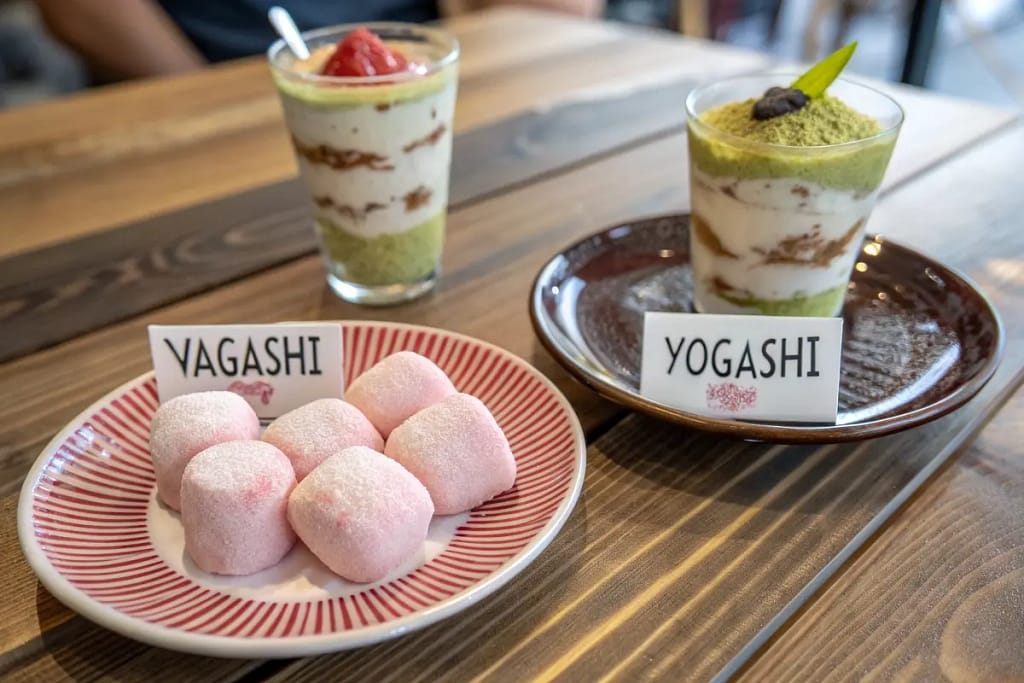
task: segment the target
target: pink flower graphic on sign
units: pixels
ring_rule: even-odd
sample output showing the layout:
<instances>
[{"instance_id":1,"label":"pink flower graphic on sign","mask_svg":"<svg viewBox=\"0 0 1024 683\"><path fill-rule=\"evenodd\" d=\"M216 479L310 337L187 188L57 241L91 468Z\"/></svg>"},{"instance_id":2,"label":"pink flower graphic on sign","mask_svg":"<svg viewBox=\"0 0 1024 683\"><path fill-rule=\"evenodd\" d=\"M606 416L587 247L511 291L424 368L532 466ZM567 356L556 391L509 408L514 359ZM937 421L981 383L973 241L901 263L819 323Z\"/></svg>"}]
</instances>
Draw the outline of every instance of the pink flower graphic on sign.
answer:
<instances>
[{"instance_id":1,"label":"pink flower graphic on sign","mask_svg":"<svg viewBox=\"0 0 1024 683\"><path fill-rule=\"evenodd\" d=\"M237 380L229 386L227 390L243 396L258 396L262 404L267 405L274 392L274 388L270 383L262 381L257 381L249 383Z\"/></svg>"},{"instance_id":2,"label":"pink flower graphic on sign","mask_svg":"<svg viewBox=\"0 0 1024 683\"><path fill-rule=\"evenodd\" d=\"M719 384L709 384L706 391L706 404L709 409L732 413L736 413L755 406L757 397L757 386L744 387L728 382Z\"/></svg>"}]
</instances>

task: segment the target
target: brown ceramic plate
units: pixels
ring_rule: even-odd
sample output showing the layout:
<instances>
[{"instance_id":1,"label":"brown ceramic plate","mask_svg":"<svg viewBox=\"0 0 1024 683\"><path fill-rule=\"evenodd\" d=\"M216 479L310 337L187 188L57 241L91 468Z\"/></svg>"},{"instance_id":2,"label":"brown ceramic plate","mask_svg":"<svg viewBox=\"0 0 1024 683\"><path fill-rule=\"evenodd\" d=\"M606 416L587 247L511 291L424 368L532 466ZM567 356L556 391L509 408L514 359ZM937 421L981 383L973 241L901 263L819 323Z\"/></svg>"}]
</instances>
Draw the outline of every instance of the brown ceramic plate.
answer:
<instances>
[{"instance_id":1,"label":"brown ceramic plate","mask_svg":"<svg viewBox=\"0 0 1024 683\"><path fill-rule=\"evenodd\" d=\"M784 442L828 442L858 440L898 431L933 420L964 404L978 392L992 376L1002 356L1004 334L999 317L985 296L967 278L915 251L878 236L867 238L844 305L844 334L838 416L835 424L781 424L713 418L683 411L646 399L639 394L640 350L645 311L691 312L692 284L688 242L689 215L669 215L616 226L579 241L554 257L541 270L532 289L530 309L534 329L543 344L574 376L604 396L630 408L697 429L751 439Z\"/></svg>"}]
</instances>

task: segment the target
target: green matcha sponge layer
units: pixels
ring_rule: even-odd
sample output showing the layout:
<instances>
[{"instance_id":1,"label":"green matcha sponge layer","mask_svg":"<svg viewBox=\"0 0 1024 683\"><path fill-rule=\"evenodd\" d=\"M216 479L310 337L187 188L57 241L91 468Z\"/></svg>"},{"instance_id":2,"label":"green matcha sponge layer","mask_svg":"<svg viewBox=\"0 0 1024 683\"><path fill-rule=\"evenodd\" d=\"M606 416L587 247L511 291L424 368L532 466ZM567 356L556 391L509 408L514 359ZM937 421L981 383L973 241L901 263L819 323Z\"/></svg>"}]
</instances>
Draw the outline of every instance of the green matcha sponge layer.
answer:
<instances>
[{"instance_id":1,"label":"green matcha sponge layer","mask_svg":"<svg viewBox=\"0 0 1024 683\"><path fill-rule=\"evenodd\" d=\"M884 136L877 121L854 110L838 99L826 96L812 101L798 111L766 120L757 120L751 115L755 99L729 103L709 110L700 115L698 124L691 120L689 127L689 148L693 163L708 175L747 178L799 178L828 187L870 192L880 185L896 139L895 131Z\"/></svg>"},{"instance_id":2,"label":"green matcha sponge layer","mask_svg":"<svg viewBox=\"0 0 1024 683\"><path fill-rule=\"evenodd\" d=\"M386 234L371 238L364 238L351 233L323 218L318 219L320 233L326 253L332 262L344 270L344 279L363 285L375 286L414 282L423 279L438 267L444 240L446 210L442 209L438 214L405 232Z\"/></svg>"}]
</instances>

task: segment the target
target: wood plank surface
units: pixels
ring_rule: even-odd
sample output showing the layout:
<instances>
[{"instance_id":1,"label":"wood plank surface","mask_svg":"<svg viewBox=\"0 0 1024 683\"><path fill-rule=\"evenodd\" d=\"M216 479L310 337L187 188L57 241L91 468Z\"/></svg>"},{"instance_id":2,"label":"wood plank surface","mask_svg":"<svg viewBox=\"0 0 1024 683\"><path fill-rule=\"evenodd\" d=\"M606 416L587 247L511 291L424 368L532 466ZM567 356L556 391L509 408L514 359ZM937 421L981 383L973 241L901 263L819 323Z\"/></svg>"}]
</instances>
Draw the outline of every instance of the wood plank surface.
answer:
<instances>
[{"instance_id":1,"label":"wood plank surface","mask_svg":"<svg viewBox=\"0 0 1024 683\"><path fill-rule=\"evenodd\" d=\"M289 673L322 676L327 663L355 674L393 663L397 647L416 663L400 672L436 674L442 665L460 674L482 673L508 651L496 676L565 671L572 673L607 650L618 653L625 675L649 671L664 659L664 674L711 673L735 654L906 484L935 459L941 445L965 438L984 416L984 408L1015 379L1007 368L1021 365L1021 328L1013 326L1007 363L982 400L935 425L872 443L823 449L761 447L702 437L636 417L614 428L591 448L585 495L573 520L539 562L514 585L531 587L564 566L561 582L522 600L510 588L454 623L464 634L485 632L501 654L495 660L464 653L458 662L436 652L427 661L417 656L441 626L403 640L356 653L300 662ZM616 413L558 372L533 340L525 316L525 296L533 274L554 247L613 220L686 206L681 134L668 146L661 140L455 212L445 281L439 293L415 305L380 313L341 304L326 291L319 262L307 258L121 325L115 326L0 367L0 421L4 426L3 480L18 480L43 439L103 390L147 368L144 324L150 322L387 317L437 325L494 341L535 363L564 389L591 429ZM1024 133L1019 129L995 137L960 161L922 177L923 194L937 192L929 182L959 183L959 190L988 207L989 232L982 233L945 218L923 227L906 215L893 232L983 278L998 255L1024 250L1024 235L1014 228L1018 198L989 182L1003 169L1001 151L1024 144ZM1021 293L1012 281L982 279L1001 310L1020 321ZM914 182L887 198L878 216L894 221L921 199ZM745 594L740 588L759 567L763 583L751 582L762 593ZM994 175L985 179L969 172L978 162L991 163ZM567 614L534 639L531 634L564 608ZM628 638L619 624L639 620L644 625ZM48 631L49 648L75 648ZM608 573L599 594L585 591ZM672 526L689 511L693 513L679 530ZM715 624L737 631L732 635L715 632ZM529 615L524 621L505 613L509 609ZM701 651L678 649L691 642L701 644ZM22 666L50 666L33 658ZM631 571L611 571L629 561ZM710 613L719 621L695 621ZM627 516L630 528L614 526ZM727 621L717 609L728 604ZM493 230L476 229L486 220Z\"/></svg>"},{"instance_id":2,"label":"wood plank surface","mask_svg":"<svg viewBox=\"0 0 1024 683\"><path fill-rule=\"evenodd\" d=\"M694 433L646 418L629 417L590 447L584 493L570 521L544 554L504 590L459 616L402 639L355 651L269 666L271 671L284 666L271 680L468 680L479 675L494 680L551 680L560 675L572 680L636 680L642 677L706 681L808 581L942 446L952 450L980 420L983 402L925 428L872 442L829 447L753 445ZM58 607L42 588L18 594L7 608L15 615L31 614L33 600L54 611L39 639L31 638L0 661L0 670L28 679L54 676L67 661L95 658L99 666L67 671L80 681L114 670L120 680L228 679L256 663L182 656L170 670L157 666L171 654L128 641ZM26 639L36 625L14 621L14 637ZM32 581L28 567L18 566L4 575ZM12 556L13 528L1 536L4 551ZM900 453L897 464L880 453ZM148 663L139 666L136 653Z\"/></svg>"},{"instance_id":3,"label":"wood plank surface","mask_svg":"<svg viewBox=\"0 0 1024 683\"><path fill-rule=\"evenodd\" d=\"M0 680L36 682L110 680L150 680L155 672L164 672L168 680L184 680L185 672L200 673L209 680L227 680L252 671L260 664L251 660L232 660L186 655L157 648L149 648L99 627L69 611L40 585L26 563L17 544L16 515L17 496L8 496L0 500L0 541L4 549L0 564L6 596L0 603Z\"/></svg>"},{"instance_id":4,"label":"wood plank surface","mask_svg":"<svg viewBox=\"0 0 1024 683\"><path fill-rule=\"evenodd\" d=\"M306 197L296 179L289 180L94 234L0 261L0 320L11 333L0 339L0 360L6 360L314 251L316 242L308 222ZM456 137L453 166L452 209L514 187L637 142L675 134L684 126L673 114L695 81L682 78L635 91L612 85L563 99L555 106L533 110ZM955 100L939 99L935 102L911 89L895 87L909 112L935 110L930 117L909 122L885 186L897 185L1011 120L1007 113ZM944 136L944 145L931 144L938 126L960 130L958 136Z\"/></svg>"},{"instance_id":5,"label":"wood plank surface","mask_svg":"<svg viewBox=\"0 0 1024 683\"><path fill-rule=\"evenodd\" d=\"M547 551L503 591L459 616L397 641L357 651L301 660L282 669L271 681L363 680L412 682L484 680L503 681L709 680L728 662L934 457L948 454L982 425L985 401L918 430L862 443L822 447L757 445L696 434L652 419L630 416L589 448L587 478L577 511ZM1008 388L1008 376L989 389L988 401L997 401L996 387Z\"/></svg>"},{"instance_id":6,"label":"wood plank surface","mask_svg":"<svg viewBox=\"0 0 1024 683\"><path fill-rule=\"evenodd\" d=\"M0 204L5 236L0 255L8 256L291 178L297 172L275 93L263 57L222 64L194 74L103 88L73 97L0 113ZM505 8L454 19L449 26L462 43L460 90L455 125L456 132L490 124L572 93L601 85L680 78L753 69L767 62L763 56L740 50L680 42L668 34L633 30L610 23L589 22L530 10Z\"/></svg>"},{"instance_id":7,"label":"wood plank surface","mask_svg":"<svg viewBox=\"0 0 1024 683\"><path fill-rule=\"evenodd\" d=\"M372 318L427 324L477 336L527 358L547 358L533 337L525 304L534 272L560 247L604 224L638 214L684 209L687 193L681 162L683 139L679 136L670 144L651 144L471 206L451 214L442 282L436 294L408 305L384 309L369 309L341 303L326 286L320 258L308 257L171 306L0 366L0 491L11 492L42 445L65 422L100 395L151 367L145 325L156 323L270 322L293 319ZM592 396L555 370L552 360L541 365L581 398ZM637 174L629 171L646 160L658 161ZM663 162L674 160L677 175L666 174ZM586 420L587 403L576 403L577 409Z\"/></svg>"},{"instance_id":8,"label":"wood plank surface","mask_svg":"<svg viewBox=\"0 0 1024 683\"><path fill-rule=\"evenodd\" d=\"M0 204L3 208L3 226L12 232L0 247L0 255L10 255L275 182L296 175L294 159L284 131L278 100L262 56L221 64L192 74L109 86L66 98L0 113ZM604 42L622 39L612 26L553 18L536 12L504 9L454 19L449 26L462 42L461 70L467 94L472 95L474 82L485 91L472 102L460 101L457 131L493 122L530 106L537 96L516 102L500 99L500 77L531 61L556 58ZM499 40L501 35L517 35L520 31L535 37L536 45L520 40ZM546 83L537 78L536 90L545 94Z\"/></svg>"},{"instance_id":9,"label":"wood plank surface","mask_svg":"<svg viewBox=\"0 0 1024 683\"><path fill-rule=\"evenodd\" d=\"M1010 189L1024 146L1024 127L1005 128L1010 117L999 111L907 93L909 120L886 187L890 188L870 227L962 267L983 286L1006 317L1009 339L1005 364L981 397L957 413L924 428L861 444L826 447L759 446L699 435L622 412L570 380L535 342L526 315L527 292L534 273L557 248L610 222L687 207L685 141L678 118L652 135L642 131L658 117L628 100L633 91L667 106L713 48L685 42L694 59L680 68L666 61L657 39L592 71L592 81L578 83L580 67L625 40L589 23L587 36L566 49L568 67L553 65L546 95L537 95L524 68L503 69L502 63L532 64L536 56L513 48L469 70L483 88L491 72L504 82L476 105L482 113L493 105L522 123L521 135L545 141L525 148L531 170L517 186L514 172L480 153L474 163L513 186L499 193L478 189L452 212L441 287L434 295L413 304L389 309L362 309L339 302L326 288L319 259L306 256L0 365L0 566L10 597L0 609L0 676L26 680L299 680L464 680L477 674L494 680L635 678L702 679L741 666L758 647L836 570L835 558L861 545L864 529L891 516L898 502L976 431L1020 381L1024 356L1024 291L1018 254L1024 253L1024 233L1016 227L1024 198ZM41 447L71 417L106 391L149 368L145 324L370 318L434 325L492 341L529 360L566 392L591 437L585 493L567 526L540 558L509 586L464 614L406 638L359 651L306 660L264 663L183 656L131 642L70 613L36 583L18 548L13 521L17 486ZM565 166L548 167L548 161L566 152L559 138L589 116L593 101L631 111L640 121L597 138L599 151ZM174 211L255 186L227 181L213 195L191 197L158 212ZM468 29L486 45L501 35L487 19L471 18ZM153 276L130 261L111 282L139 283ZM200 239L183 248L185 268L208 256ZM199 152L173 144L140 164L180 150L182 170ZM222 249L198 268L202 272L225 267ZM127 290L100 287L93 295L118 299ZM74 234L97 235L119 224L115 220ZM550 54L561 54L555 32L542 40ZM538 15L512 12L525 26ZM70 284L62 295L73 300L77 292ZM242 243L260 232L235 234Z\"/></svg>"},{"instance_id":10,"label":"wood plank surface","mask_svg":"<svg viewBox=\"0 0 1024 683\"><path fill-rule=\"evenodd\" d=\"M935 171L886 200L877 213L885 221L899 226L899 234L915 244L934 236L940 247L928 245L925 249L955 264L961 249L971 250L986 242L985 254L978 254L970 274L1001 312L1008 332L1008 353L1001 372L1019 372L1024 365L1020 355L1024 342L1024 320L1020 311L1024 301L1024 247L1014 241L1007 242L1003 226L1019 226L1019 218L1024 212L1024 197L997 180L1012 179L1019 155L1024 153L1024 130L1018 127ZM868 565L895 561L886 550L892 547L888 530L875 542L884 544L877 550L873 545L794 622L787 624L785 633L750 670L748 679L792 669L807 674L824 661L838 664L838 660L815 648L823 635L810 635L808 624L834 624L841 614L862 614L864 619L901 618L916 607L909 602L912 596L927 596L936 582L959 577L970 585L965 568L978 559L974 552L978 545L993 542L993 536L980 535L969 543L962 537L956 546L939 543L928 551L943 557L942 561L924 561L902 584L910 593L904 602L891 595L889 604L868 603L879 581L891 586L894 574L883 571L866 575ZM918 639L909 634L880 627L872 639L862 630L825 631L839 654L848 651L838 644L856 641L885 652L884 664L876 673L882 680L906 675L906 680L936 680L925 668L918 676L911 652L920 647L922 667L935 664L934 655L926 655L928 630L924 625ZM835 671L837 677L856 678L863 667L882 663L883 657L848 663ZM896 530L914 528L920 515L911 513L925 503L917 502L896 520ZM953 600L937 607L936 621L950 615L940 611L960 604ZM934 494L929 487L921 500L942 499L943 484ZM1013 535L995 534L1001 540L1014 544ZM863 585L852 583L860 576L868 577ZM974 678L953 676L942 671L953 680L970 680ZM935 537L922 532L922 544ZM999 498L979 502L998 504ZM956 473L961 467L954 463L951 472ZM996 506L988 514L999 516ZM970 525L970 516L960 523Z\"/></svg>"},{"instance_id":11,"label":"wood plank surface","mask_svg":"<svg viewBox=\"0 0 1024 683\"><path fill-rule=\"evenodd\" d=\"M495 37L478 18L459 31L465 41L469 72L462 80L459 111L475 110L474 93L529 108L498 122L458 134L455 145L452 202L456 207L641 140L671 134L683 128L681 105L694 82L763 65L762 57L704 43L671 41L662 34L549 17L533 12L496 13L495 23L509 22L509 33L534 31L540 36L537 52L513 53L497 50L511 61L500 67L485 60L491 70L473 66L472 47L490 56ZM11 332L0 340L0 360L6 360L314 251L305 196L297 180L274 104L273 133L249 145L281 147L289 161L280 167L283 180L145 219L102 229L96 226L79 239L16 254L0 262L0 321ZM107 140L101 131L91 144L76 142L64 159L59 152L41 166L66 178L82 178L123 205L133 190L93 175L105 167L121 173L137 163L147 166L153 153L182 153L197 164L221 168L220 152L197 144L198 137L216 142L240 132L231 116L221 117L216 100L212 112L186 111L183 119L163 118L152 124L166 126L165 133L139 124ZM902 100L910 117L886 182L896 185L1010 120L1005 112L897 86L881 85ZM551 54L557 42L544 36L578 32L581 38L567 41L577 49ZM17 230L11 244L20 239L48 240L47 230ZM237 65L239 81L265 77L248 64ZM198 177L189 169L189 186L220 187L219 181ZM10 188L20 200L32 196L31 184L14 183ZM253 100L230 105L250 116L261 107ZM17 217L0 195L0 213ZM112 101L125 96L115 89L109 96ZM75 235L75 218L65 221ZM144 142L157 139L159 150ZM167 168L163 183L175 173ZM171 79L168 91L181 85ZM478 105L493 114L494 106ZM251 161L261 164L259 151Z\"/></svg>"},{"instance_id":12,"label":"wood plank surface","mask_svg":"<svg viewBox=\"0 0 1024 683\"><path fill-rule=\"evenodd\" d=\"M0 487L0 491L12 491L46 440L93 399L150 367L144 326L156 322L199 323L367 317L429 324L477 335L527 357L539 355L526 315L526 298L531 278L548 257L563 245L610 223L641 215L686 209L687 195L684 138L678 134L452 213L440 292L425 300L395 309L365 309L340 303L327 289L319 260L311 256L190 300L80 338L0 367ZM1014 196L959 163L941 177L943 186L929 190L941 197L954 182L969 209L954 214L944 203L911 199L885 198L868 227L903 240L956 265L997 257L1001 250L979 231L949 220L947 214L973 221L981 210L991 223L1001 217L988 198L1011 203ZM1005 171L998 143L980 147L996 173ZM1019 134L997 137L1011 152Z\"/></svg>"},{"instance_id":13,"label":"wood plank surface","mask_svg":"<svg viewBox=\"0 0 1024 683\"><path fill-rule=\"evenodd\" d=\"M538 32L537 51L523 52L518 60L507 48L497 50L511 61L484 71L474 67L461 79L458 121L478 107L494 115L493 97L520 112L456 135L452 175L452 208L511 188L543 175L682 125L681 103L698 78L750 69L764 64L764 58L750 53L670 41L658 33L642 41L626 39L634 32L589 22L551 19L541 13L512 12L507 33ZM12 230L14 243L31 238L38 248L0 260L0 322L10 332L0 340L0 360L6 360L314 251L317 246L310 222L307 196L294 175L294 164L276 108L276 95L270 93L273 111L266 124L275 129L250 144L246 165L263 163L260 149L272 146L287 156L287 163L274 165L280 178L270 184L148 218L102 229L95 225L77 239L74 227L59 244L41 246L55 236L44 230ZM166 125L167 136L151 127L113 131L118 140L99 137L61 158L58 152L40 166L22 164L30 176L33 168L86 182L91 189L118 198L121 205L142 201L119 180L93 177L103 167L125 176L131 166L149 164L154 154L179 153L226 176L224 153L215 146L240 131L230 117L222 117L216 101L209 111L155 120L151 126ZM191 187L226 188L191 167L161 170L166 180L178 172ZM489 44L470 40L486 32L478 20L464 37L466 58L472 66L474 50L490 56ZM24 202L33 195L31 179L10 184L11 197ZM252 98L231 104L250 117L262 107ZM237 68L239 78L250 81L266 76L241 63ZM0 214L16 221L18 212L7 204L0 188ZM8 156L16 162L42 150L17 148ZM582 38L557 43L544 37L579 32ZM64 203L50 205L73 221ZM112 107L123 94L115 90L108 98ZM155 136L160 149L142 143ZM203 127L205 137L186 132ZM497 13L495 21L503 25L505 13ZM131 174L123 182L134 182L139 176Z\"/></svg>"},{"instance_id":14,"label":"wood plank surface","mask_svg":"<svg viewBox=\"0 0 1024 683\"><path fill-rule=\"evenodd\" d=\"M0 323L10 332L0 339L0 362L221 284L316 251L316 238L312 229L307 196L298 179L291 179L0 260ZM677 81L648 90L589 102L569 102L543 112L529 112L455 136L453 155L451 209L509 190L545 175L642 139L665 124L664 111L683 99L693 82Z\"/></svg>"},{"instance_id":15,"label":"wood plank surface","mask_svg":"<svg viewBox=\"0 0 1024 683\"><path fill-rule=\"evenodd\" d=\"M1020 437L1024 430L1024 393L1018 391L966 452L956 459L884 529L866 550L859 554L751 665L740 680L785 680L1024 681L1024 514L1024 462L1020 457Z\"/></svg>"},{"instance_id":16,"label":"wood plank surface","mask_svg":"<svg viewBox=\"0 0 1024 683\"><path fill-rule=\"evenodd\" d=\"M888 232L952 262L977 279L1007 319L1008 345L1003 366L979 398L953 415L915 430L863 443L819 448L745 445L736 460L729 456L730 441L702 437L640 417L629 417L594 444L588 452L588 478L580 505L587 519L570 524L545 555L509 589L466 616L397 642L362 651L300 661L283 669L275 680L319 680L325 675L367 677L384 680L553 680L704 680L724 676L744 661L746 648L771 633L779 613L798 607L838 566L835 557L855 551L867 538L862 531L891 517L902 502L979 430L1024 379L1024 280L1020 260L1003 256L1024 253L1024 236L1016 227L1024 198L991 180L1010 177L1019 152L1024 152L1024 128L1017 126L887 197L877 218L893 227ZM849 630L849 646L837 648L831 637L851 612L823 609L832 628L813 628L817 638L803 653L830 652L837 659L853 652L864 632ZM818 669L758 670L749 679L815 680L830 667ZM1019 589L1002 584L1000 608L1019 599ZM1011 615L1000 620L1009 636L1018 634L1020 620ZM943 551L935 548L935 561L917 570L932 576ZM1003 650L995 665L1012 666L1018 661ZM944 200L923 211L921 203L941 194ZM892 583L892 573L880 571L877 580ZM779 657L790 651L789 643L778 646ZM876 631L875 644L885 641L885 631ZM985 177L970 171L979 167L990 170ZM631 491L642 495L629 503ZM472 637L485 631L486 641Z\"/></svg>"}]
</instances>

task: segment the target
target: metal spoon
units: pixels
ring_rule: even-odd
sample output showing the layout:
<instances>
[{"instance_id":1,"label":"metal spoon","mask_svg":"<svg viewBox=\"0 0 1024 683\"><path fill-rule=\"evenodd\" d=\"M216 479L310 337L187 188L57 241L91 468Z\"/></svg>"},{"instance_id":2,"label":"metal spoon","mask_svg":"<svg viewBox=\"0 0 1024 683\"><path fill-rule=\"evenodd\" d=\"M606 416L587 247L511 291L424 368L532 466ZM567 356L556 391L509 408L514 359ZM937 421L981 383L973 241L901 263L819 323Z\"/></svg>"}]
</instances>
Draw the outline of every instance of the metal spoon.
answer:
<instances>
[{"instance_id":1,"label":"metal spoon","mask_svg":"<svg viewBox=\"0 0 1024 683\"><path fill-rule=\"evenodd\" d=\"M310 56L310 52L288 11L278 6L274 6L269 9L268 16L270 22L281 37L286 43L296 57L307 60Z\"/></svg>"}]
</instances>

